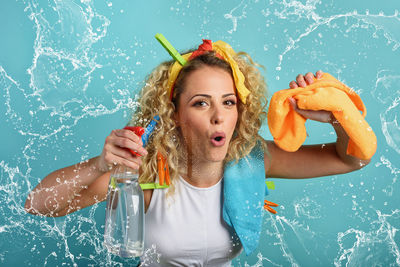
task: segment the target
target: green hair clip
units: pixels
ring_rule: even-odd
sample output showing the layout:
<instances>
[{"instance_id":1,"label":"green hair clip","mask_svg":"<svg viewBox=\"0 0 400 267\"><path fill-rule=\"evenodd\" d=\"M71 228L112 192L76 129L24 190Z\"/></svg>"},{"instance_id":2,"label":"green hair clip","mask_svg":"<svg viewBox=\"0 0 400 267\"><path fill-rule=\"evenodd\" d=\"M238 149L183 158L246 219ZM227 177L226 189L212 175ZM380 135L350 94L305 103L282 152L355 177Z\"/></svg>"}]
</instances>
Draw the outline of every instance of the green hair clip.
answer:
<instances>
[{"instance_id":1,"label":"green hair clip","mask_svg":"<svg viewBox=\"0 0 400 267\"><path fill-rule=\"evenodd\" d=\"M183 66L188 62L179 54L179 53L170 43L162 34L158 33L155 36L155 37L167 51L171 56Z\"/></svg>"}]
</instances>

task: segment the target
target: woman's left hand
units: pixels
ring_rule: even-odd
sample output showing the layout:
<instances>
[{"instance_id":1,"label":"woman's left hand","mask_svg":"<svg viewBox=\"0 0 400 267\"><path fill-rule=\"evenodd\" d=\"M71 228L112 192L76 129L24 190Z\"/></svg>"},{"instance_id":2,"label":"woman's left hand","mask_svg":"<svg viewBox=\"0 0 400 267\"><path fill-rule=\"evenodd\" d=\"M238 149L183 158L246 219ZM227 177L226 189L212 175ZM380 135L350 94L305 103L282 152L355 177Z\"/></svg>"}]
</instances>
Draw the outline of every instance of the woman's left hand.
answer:
<instances>
[{"instance_id":1,"label":"woman's left hand","mask_svg":"<svg viewBox=\"0 0 400 267\"><path fill-rule=\"evenodd\" d=\"M307 119L313 120L325 123L332 123L335 119L333 115L330 111L318 110L320 111L306 110L298 108L296 100L293 98L289 98L289 101L294 110L301 115ZM308 85L312 84L314 81L314 77L320 79L323 73L320 69L319 71L317 71L315 77L313 73L309 72L305 75L300 74L296 77L296 81L291 81L289 84L290 88L293 89L300 87L305 87Z\"/></svg>"}]
</instances>

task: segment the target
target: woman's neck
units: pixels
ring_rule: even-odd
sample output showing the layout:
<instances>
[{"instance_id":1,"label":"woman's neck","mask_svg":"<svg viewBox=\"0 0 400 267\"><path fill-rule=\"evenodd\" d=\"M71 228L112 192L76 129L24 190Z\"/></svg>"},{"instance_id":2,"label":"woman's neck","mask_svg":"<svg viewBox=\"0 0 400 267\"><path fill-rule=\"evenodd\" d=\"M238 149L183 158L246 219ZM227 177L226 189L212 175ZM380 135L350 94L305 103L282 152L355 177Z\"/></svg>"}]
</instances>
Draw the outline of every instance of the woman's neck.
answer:
<instances>
[{"instance_id":1,"label":"woman's neck","mask_svg":"<svg viewBox=\"0 0 400 267\"><path fill-rule=\"evenodd\" d=\"M222 178L223 174L223 162L208 162L204 161L200 162L196 160L194 165L190 160L186 160L180 163L181 167L180 170L180 174L186 181L192 185L197 187L204 188L212 186L216 184Z\"/></svg>"}]
</instances>

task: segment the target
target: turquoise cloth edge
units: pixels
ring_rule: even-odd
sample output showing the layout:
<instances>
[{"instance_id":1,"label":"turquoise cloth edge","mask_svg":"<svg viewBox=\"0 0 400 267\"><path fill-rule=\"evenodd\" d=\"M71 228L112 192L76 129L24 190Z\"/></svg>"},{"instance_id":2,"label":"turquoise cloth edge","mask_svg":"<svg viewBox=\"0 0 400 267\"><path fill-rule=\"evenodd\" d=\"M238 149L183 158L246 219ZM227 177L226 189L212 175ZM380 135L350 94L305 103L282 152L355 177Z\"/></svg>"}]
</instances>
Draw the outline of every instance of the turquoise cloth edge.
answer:
<instances>
[{"instance_id":1,"label":"turquoise cloth edge","mask_svg":"<svg viewBox=\"0 0 400 267\"><path fill-rule=\"evenodd\" d=\"M265 196L269 194L265 181L264 152L260 143L257 144L249 155L239 160L238 164L229 163L225 166L223 190L224 195L223 212L223 217L225 221L229 226L233 227L242 244L245 251L246 255L250 255L258 246L261 231L263 215L263 205Z\"/></svg>"}]
</instances>

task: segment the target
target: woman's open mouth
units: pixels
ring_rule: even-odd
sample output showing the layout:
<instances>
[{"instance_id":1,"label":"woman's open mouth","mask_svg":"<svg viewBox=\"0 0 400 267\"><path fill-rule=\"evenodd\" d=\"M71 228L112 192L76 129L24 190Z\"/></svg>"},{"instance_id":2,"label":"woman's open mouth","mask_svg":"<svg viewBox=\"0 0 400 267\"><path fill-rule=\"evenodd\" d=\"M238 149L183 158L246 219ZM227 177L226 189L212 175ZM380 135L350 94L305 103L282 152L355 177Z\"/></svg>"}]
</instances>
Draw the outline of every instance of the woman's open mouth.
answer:
<instances>
[{"instance_id":1,"label":"woman's open mouth","mask_svg":"<svg viewBox=\"0 0 400 267\"><path fill-rule=\"evenodd\" d=\"M218 133L214 133L211 137L211 142L213 146L219 147L224 145L226 140L225 134L222 132L216 132Z\"/></svg>"}]
</instances>

